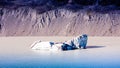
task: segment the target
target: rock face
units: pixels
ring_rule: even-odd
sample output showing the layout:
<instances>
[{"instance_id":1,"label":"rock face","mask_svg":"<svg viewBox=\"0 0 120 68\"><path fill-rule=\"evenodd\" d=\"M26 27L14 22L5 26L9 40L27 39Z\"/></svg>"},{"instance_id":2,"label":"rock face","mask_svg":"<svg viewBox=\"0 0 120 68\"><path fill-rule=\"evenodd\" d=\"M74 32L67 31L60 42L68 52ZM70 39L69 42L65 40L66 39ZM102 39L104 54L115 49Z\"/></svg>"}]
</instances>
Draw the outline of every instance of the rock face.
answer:
<instances>
[{"instance_id":1,"label":"rock face","mask_svg":"<svg viewBox=\"0 0 120 68\"><path fill-rule=\"evenodd\" d=\"M83 6L79 5L80 3L78 2L79 4L75 4L78 0L71 1L74 3L67 4L65 3L70 3L66 1L68 0L64 0L64 2L61 0L56 1L52 0L48 2L50 3L46 3L47 0L43 0L46 5L42 5L42 7L38 6L33 8L34 7L26 6L19 6L21 7L12 6L12 8L8 7L0 7L0 36L74 36L72 35L76 36L82 34L87 34L90 36L120 36L120 11L115 9L116 6L109 7L109 8L105 6L105 8L100 6L92 6ZM53 4L54 3L58 3L59 1L59 5ZM30 2L32 0L26 0L28 3L28 1ZM12 4L12 2L15 0L10 0ZM89 2L92 4L94 4L94 2ZM7 0L4 3L7 3L8 0ZM55 5L58 6L60 7L55 7ZM2 3L4 2L0 2L0 3L4 4ZM41 4L43 3L42 1ZM84 2L83 3L86 5ZM101 1L103 0L99 0ZM17 3L16 1L15 3ZM63 5L64 3L64 7ZM81 1L82 3L82 0ZM53 1L55 2L52 2ZM110 11L107 11L108 10Z\"/></svg>"}]
</instances>

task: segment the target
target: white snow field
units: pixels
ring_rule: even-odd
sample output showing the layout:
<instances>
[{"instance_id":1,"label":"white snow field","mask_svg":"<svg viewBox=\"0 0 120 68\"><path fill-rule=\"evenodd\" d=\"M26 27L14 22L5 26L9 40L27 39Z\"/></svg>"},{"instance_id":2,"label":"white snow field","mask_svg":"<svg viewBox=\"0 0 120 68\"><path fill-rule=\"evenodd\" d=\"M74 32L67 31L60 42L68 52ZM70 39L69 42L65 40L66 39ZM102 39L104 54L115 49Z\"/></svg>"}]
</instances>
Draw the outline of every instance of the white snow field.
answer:
<instances>
[{"instance_id":1,"label":"white snow field","mask_svg":"<svg viewBox=\"0 0 120 68\"><path fill-rule=\"evenodd\" d=\"M0 68L81 68L79 67L84 68L120 68L120 37L88 37L88 40L87 49L81 49L65 51L48 51L32 50L30 47L33 42L37 40L45 41L62 42L63 42L71 39L75 37L71 37L39 37L35 36L37 37L0 37Z\"/></svg>"}]
</instances>

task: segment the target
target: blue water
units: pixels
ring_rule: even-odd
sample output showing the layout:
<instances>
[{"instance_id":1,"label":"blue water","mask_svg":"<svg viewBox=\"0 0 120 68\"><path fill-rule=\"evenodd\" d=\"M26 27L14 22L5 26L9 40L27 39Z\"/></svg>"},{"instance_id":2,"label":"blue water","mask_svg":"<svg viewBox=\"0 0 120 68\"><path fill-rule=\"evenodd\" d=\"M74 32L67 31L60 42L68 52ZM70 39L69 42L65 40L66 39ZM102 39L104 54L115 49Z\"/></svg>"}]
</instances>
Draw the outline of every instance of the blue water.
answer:
<instances>
[{"instance_id":1,"label":"blue water","mask_svg":"<svg viewBox=\"0 0 120 68\"><path fill-rule=\"evenodd\" d=\"M103 54L101 57L100 54L96 55L95 56L93 52L93 55L90 51L89 53L87 50L80 51L82 50L76 50L74 51L67 51L63 52L65 51L57 52L47 52L49 51L44 52L40 52L30 51L31 53L20 54L12 55L12 54L7 56L7 55L0 56L0 68L120 68L120 59L117 59L120 57L112 56L114 57L106 56L104 58Z\"/></svg>"}]
</instances>

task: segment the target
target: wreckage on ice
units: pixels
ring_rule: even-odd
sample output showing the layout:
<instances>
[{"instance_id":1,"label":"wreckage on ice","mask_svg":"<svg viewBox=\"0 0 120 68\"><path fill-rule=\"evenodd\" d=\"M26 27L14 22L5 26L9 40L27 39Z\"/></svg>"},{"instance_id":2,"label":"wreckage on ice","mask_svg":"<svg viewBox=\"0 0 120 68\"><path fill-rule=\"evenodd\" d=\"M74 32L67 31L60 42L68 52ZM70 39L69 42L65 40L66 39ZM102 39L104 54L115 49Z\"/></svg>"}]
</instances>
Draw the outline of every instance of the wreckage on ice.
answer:
<instances>
[{"instance_id":1,"label":"wreckage on ice","mask_svg":"<svg viewBox=\"0 0 120 68\"><path fill-rule=\"evenodd\" d=\"M73 39L66 42L60 43L56 43L48 41L49 42L35 41L31 46L31 48L35 50L72 50L80 48L86 49L86 48L88 37L86 34L81 35L83 36L79 36Z\"/></svg>"}]
</instances>

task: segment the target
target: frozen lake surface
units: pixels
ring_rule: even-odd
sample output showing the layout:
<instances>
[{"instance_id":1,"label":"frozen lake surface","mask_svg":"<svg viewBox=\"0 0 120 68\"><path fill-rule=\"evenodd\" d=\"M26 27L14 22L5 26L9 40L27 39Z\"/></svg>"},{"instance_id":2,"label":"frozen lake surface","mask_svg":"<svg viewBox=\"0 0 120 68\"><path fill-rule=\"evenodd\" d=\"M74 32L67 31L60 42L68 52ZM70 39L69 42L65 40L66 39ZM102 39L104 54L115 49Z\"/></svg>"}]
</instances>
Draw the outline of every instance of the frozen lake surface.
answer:
<instances>
[{"instance_id":1,"label":"frozen lake surface","mask_svg":"<svg viewBox=\"0 0 120 68\"><path fill-rule=\"evenodd\" d=\"M81 68L79 67L84 68L120 68L120 37L89 37L88 42L87 49L80 49L68 51L55 51L57 52L50 51L46 51L32 50L30 47L30 46L34 41L38 40L45 41L49 41L60 42L72 39L74 37L0 37L0 68Z\"/></svg>"}]
</instances>

